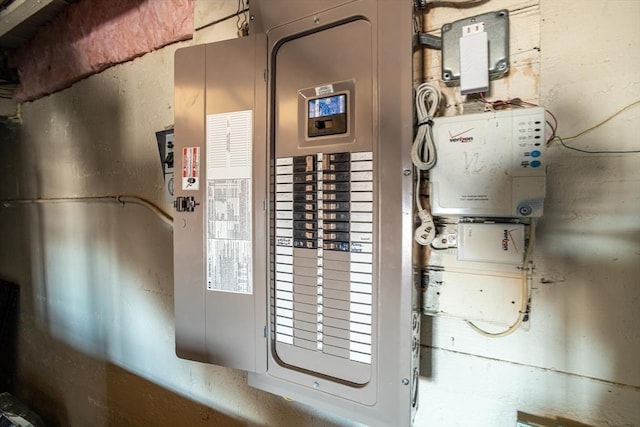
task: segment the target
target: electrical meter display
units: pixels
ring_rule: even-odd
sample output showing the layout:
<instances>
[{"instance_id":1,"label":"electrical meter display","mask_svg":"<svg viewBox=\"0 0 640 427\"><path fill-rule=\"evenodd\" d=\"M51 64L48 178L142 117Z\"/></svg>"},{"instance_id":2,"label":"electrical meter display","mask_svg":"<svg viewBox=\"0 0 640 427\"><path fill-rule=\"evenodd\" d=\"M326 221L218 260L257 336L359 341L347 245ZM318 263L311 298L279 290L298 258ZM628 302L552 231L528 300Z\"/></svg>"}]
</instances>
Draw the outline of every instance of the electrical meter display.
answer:
<instances>
[{"instance_id":1,"label":"electrical meter display","mask_svg":"<svg viewBox=\"0 0 640 427\"><path fill-rule=\"evenodd\" d=\"M314 118L323 117L345 113L345 109L346 95L344 94L321 98L313 99L309 101L309 118Z\"/></svg>"},{"instance_id":2,"label":"electrical meter display","mask_svg":"<svg viewBox=\"0 0 640 427\"><path fill-rule=\"evenodd\" d=\"M314 137L339 134L343 134L347 132L347 94L341 94L312 99L308 101L308 123L307 127L308 133L307 137Z\"/></svg>"}]
</instances>

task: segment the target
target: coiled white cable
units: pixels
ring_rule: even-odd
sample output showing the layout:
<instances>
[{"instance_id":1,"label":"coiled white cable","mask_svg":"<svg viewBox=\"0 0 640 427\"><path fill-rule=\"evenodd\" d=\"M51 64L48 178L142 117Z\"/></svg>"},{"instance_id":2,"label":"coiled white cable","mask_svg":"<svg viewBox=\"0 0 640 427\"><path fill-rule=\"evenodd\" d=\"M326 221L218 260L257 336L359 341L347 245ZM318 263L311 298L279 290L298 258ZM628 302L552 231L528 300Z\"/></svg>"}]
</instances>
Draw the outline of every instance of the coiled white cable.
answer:
<instances>
[{"instance_id":1,"label":"coiled white cable","mask_svg":"<svg viewBox=\"0 0 640 427\"><path fill-rule=\"evenodd\" d=\"M436 113L440 103L441 95L439 88L429 83L422 83L416 89L415 101L417 121L417 129L412 148L411 156L415 167L421 170L429 170L436 164L436 154L432 131L432 120Z\"/></svg>"},{"instance_id":2,"label":"coiled white cable","mask_svg":"<svg viewBox=\"0 0 640 427\"><path fill-rule=\"evenodd\" d=\"M435 228L431 214L429 210L423 207L420 197L421 171L427 171L435 165L437 159L434 140L432 130L432 120L438 109L441 98L441 93L438 87L429 83L422 83L416 89L415 101L416 105L417 129L411 152L412 161L416 169L416 185L415 198L417 210L422 223L415 231L414 237L417 243L424 245L429 245L435 237Z\"/></svg>"}]
</instances>

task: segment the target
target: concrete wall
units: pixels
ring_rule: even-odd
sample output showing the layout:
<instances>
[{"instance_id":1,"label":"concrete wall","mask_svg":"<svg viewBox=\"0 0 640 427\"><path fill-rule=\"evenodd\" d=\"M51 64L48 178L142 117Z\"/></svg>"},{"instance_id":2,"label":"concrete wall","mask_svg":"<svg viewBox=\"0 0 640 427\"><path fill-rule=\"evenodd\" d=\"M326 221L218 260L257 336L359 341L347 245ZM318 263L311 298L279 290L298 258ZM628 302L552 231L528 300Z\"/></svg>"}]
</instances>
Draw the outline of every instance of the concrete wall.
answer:
<instances>
[{"instance_id":1,"label":"concrete wall","mask_svg":"<svg viewBox=\"0 0 640 427\"><path fill-rule=\"evenodd\" d=\"M74 203L0 207L0 277L21 284L17 395L26 400L53 426L246 425L347 425L349 421L249 388L242 372L176 359L173 341L172 229L142 206ZM546 416L562 416L597 426L640 426L640 215L640 154L590 155L569 151L554 143L549 152L548 208L539 228L531 327L497 341L476 335L459 320L425 318L419 426L513 426L517 410ZM20 135L4 135L0 142L0 198L91 196L110 194L137 194L166 207L154 132L172 123L173 52L183 43L165 48L81 81L64 91L23 106L24 124ZM517 63L511 77L495 84L492 96L536 98L560 118L560 135L570 136L599 122L620 108L640 98L640 3L633 1L552 1L494 0L476 7L463 9L438 8L432 15L433 24L507 6L512 12L512 52ZM640 108L636 105L598 129L568 143L590 149L639 149ZM200 0L196 7L196 27L233 12L237 2ZM194 42L203 43L236 36L235 19L199 30ZM454 97L448 96L453 108L462 108ZM428 65L426 74L438 76Z\"/></svg>"}]
</instances>

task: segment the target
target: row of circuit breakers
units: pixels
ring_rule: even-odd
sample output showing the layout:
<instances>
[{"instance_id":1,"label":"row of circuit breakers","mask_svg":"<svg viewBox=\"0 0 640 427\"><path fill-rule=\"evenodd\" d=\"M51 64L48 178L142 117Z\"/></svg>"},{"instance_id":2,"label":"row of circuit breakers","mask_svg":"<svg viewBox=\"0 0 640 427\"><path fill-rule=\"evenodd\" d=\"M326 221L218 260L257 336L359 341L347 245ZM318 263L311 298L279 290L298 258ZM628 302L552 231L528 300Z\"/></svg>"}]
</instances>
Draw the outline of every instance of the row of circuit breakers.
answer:
<instances>
[{"instance_id":1,"label":"row of circuit breakers","mask_svg":"<svg viewBox=\"0 0 640 427\"><path fill-rule=\"evenodd\" d=\"M276 245L280 244L300 248L361 252L371 252L370 246L363 246L361 242L371 246L373 188L373 152L353 153L344 153L320 154L276 159L276 216L277 222Z\"/></svg>"},{"instance_id":2,"label":"row of circuit breakers","mask_svg":"<svg viewBox=\"0 0 640 427\"><path fill-rule=\"evenodd\" d=\"M177 50L175 64L175 195L174 238L176 350L180 357L249 371L249 385L371 425L411 425L418 407L421 299L422 291L413 265L414 179L410 155L413 123L412 49L413 1L327 0L323 2L251 1L251 36ZM441 166L432 171L433 210L438 216L532 217L541 215L544 186L541 109L526 109L445 119L434 124ZM473 258L476 248L465 253Z\"/></svg>"}]
</instances>

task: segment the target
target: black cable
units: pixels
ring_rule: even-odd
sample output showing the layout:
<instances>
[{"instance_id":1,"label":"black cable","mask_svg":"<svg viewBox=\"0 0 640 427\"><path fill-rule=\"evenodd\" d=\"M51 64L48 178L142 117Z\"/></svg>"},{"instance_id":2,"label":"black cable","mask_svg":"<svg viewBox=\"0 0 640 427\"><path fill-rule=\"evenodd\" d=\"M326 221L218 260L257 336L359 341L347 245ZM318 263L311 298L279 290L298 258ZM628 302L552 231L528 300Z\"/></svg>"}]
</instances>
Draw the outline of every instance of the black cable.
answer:
<instances>
[{"instance_id":1,"label":"black cable","mask_svg":"<svg viewBox=\"0 0 640 427\"><path fill-rule=\"evenodd\" d=\"M242 10L229 15L212 22L208 23L194 29L196 30L193 31L199 31L227 20L235 17L241 14L245 13L249 11L249 8L246 8Z\"/></svg>"},{"instance_id":2,"label":"black cable","mask_svg":"<svg viewBox=\"0 0 640 427\"><path fill-rule=\"evenodd\" d=\"M14 0L4 0L0 1L0 11L3 10L9 6Z\"/></svg>"}]
</instances>

